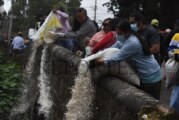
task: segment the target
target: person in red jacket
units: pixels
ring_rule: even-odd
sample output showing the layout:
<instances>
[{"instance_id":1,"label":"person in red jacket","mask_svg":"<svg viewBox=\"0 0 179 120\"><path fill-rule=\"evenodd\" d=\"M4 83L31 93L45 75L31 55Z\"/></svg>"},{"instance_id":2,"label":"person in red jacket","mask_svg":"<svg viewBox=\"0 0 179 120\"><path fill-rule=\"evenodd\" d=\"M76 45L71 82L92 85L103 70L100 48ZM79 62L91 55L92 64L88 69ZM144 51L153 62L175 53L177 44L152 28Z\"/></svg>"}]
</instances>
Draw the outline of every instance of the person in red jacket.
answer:
<instances>
[{"instance_id":1,"label":"person in red jacket","mask_svg":"<svg viewBox=\"0 0 179 120\"><path fill-rule=\"evenodd\" d=\"M117 19L112 19L109 24L110 28L110 32L109 32L97 43L95 45L91 50L92 55L93 54L99 51L109 47L113 45L116 41L116 34L115 30L117 22Z\"/></svg>"},{"instance_id":2,"label":"person in red jacket","mask_svg":"<svg viewBox=\"0 0 179 120\"><path fill-rule=\"evenodd\" d=\"M111 20L111 18L107 18L103 21L102 26L103 26L102 29L103 30L101 30L93 35L93 36L88 42L87 46L94 47L96 43L97 44L100 40L101 42L101 40L110 30L110 25L109 24Z\"/></svg>"}]
</instances>

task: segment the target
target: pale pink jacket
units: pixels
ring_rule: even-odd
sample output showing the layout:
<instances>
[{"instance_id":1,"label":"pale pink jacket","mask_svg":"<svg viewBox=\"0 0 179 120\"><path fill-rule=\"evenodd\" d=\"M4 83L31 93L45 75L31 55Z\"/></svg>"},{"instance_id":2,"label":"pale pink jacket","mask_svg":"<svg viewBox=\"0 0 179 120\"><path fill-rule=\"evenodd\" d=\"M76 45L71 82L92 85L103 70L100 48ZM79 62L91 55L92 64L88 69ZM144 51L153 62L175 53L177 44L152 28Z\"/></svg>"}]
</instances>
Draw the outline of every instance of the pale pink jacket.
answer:
<instances>
[{"instance_id":1,"label":"pale pink jacket","mask_svg":"<svg viewBox=\"0 0 179 120\"><path fill-rule=\"evenodd\" d=\"M64 12L62 12L58 10L57 9L57 13L56 11L58 19L60 22L63 28L61 32L66 33L70 31L69 17L69 15Z\"/></svg>"},{"instance_id":2,"label":"pale pink jacket","mask_svg":"<svg viewBox=\"0 0 179 120\"><path fill-rule=\"evenodd\" d=\"M100 41L101 41L101 39L107 34L102 30L100 31L93 35L93 36L90 40L88 45L91 47L94 47L96 44L97 43Z\"/></svg>"}]
</instances>

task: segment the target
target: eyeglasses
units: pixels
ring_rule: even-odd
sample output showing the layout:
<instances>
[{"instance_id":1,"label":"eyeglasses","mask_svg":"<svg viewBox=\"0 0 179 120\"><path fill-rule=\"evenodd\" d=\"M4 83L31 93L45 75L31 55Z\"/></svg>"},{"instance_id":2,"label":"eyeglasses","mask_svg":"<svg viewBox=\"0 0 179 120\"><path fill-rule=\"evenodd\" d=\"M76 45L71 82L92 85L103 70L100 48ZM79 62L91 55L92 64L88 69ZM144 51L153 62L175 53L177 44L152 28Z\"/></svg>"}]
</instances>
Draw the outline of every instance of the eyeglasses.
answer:
<instances>
[{"instance_id":1,"label":"eyeglasses","mask_svg":"<svg viewBox=\"0 0 179 120\"><path fill-rule=\"evenodd\" d=\"M104 26L109 26L109 23L105 23L101 24Z\"/></svg>"}]
</instances>

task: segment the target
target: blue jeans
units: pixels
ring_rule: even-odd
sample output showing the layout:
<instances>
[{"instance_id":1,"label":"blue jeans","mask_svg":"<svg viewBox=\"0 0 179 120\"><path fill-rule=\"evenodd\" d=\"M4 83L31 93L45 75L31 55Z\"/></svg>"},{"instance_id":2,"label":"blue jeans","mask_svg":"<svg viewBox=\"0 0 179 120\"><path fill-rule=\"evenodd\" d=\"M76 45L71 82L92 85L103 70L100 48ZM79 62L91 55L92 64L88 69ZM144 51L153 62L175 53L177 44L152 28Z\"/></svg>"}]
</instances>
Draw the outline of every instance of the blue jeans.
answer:
<instances>
[{"instance_id":1,"label":"blue jeans","mask_svg":"<svg viewBox=\"0 0 179 120\"><path fill-rule=\"evenodd\" d=\"M179 111L179 85L176 85L173 89L172 94L170 100L170 107L174 108L178 113Z\"/></svg>"}]
</instances>

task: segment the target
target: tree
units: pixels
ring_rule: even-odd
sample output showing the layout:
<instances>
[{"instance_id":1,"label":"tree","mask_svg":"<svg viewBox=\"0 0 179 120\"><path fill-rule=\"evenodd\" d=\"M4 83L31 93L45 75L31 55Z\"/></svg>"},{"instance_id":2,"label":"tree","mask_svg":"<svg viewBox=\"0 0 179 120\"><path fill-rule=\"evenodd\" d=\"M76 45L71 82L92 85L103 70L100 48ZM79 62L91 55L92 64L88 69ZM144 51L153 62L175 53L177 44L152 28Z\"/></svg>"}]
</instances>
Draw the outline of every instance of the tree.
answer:
<instances>
[{"instance_id":1,"label":"tree","mask_svg":"<svg viewBox=\"0 0 179 120\"><path fill-rule=\"evenodd\" d=\"M175 0L169 0L171 1L165 0L152 0L148 1L144 0L112 0L104 4L108 9L108 10L113 12L116 17L128 17L131 12L141 12L145 17L148 23L154 18L158 19L160 22L160 27L165 28L170 27L168 28L172 28L174 23L175 19L179 18L179 15L174 13L178 13L179 11L179 9L177 5L179 4L179 1Z\"/></svg>"}]
</instances>

